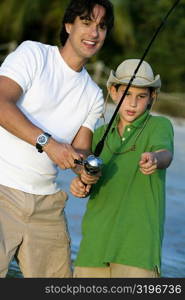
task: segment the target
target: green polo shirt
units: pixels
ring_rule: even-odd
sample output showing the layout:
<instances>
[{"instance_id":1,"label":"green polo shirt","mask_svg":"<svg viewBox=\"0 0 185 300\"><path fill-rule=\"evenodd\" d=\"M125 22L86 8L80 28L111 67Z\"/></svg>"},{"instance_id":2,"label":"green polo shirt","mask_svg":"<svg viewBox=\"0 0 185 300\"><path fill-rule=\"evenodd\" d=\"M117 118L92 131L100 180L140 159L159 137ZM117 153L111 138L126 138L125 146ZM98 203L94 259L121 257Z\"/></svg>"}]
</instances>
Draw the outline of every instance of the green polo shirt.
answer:
<instances>
[{"instance_id":1,"label":"green polo shirt","mask_svg":"<svg viewBox=\"0 0 185 300\"><path fill-rule=\"evenodd\" d=\"M101 178L93 188L90 196L82 223L82 238L78 255L75 264L76 266L95 267L101 267L106 266L111 262L144 268L152 270L156 267L160 270L161 260L161 250L163 235L163 229L165 213L165 169L158 169L154 174L148 175L142 174L139 169L139 162L142 153L155 151L161 149L166 149L173 152L173 129L171 123L167 118L160 116L151 116L147 111L125 129L121 138L116 127L117 120L113 125L108 135L107 141L100 156L103 159L104 165ZM94 148L100 140L106 127L102 126L95 131L93 142ZM135 151L128 151L136 143Z\"/></svg>"}]
</instances>

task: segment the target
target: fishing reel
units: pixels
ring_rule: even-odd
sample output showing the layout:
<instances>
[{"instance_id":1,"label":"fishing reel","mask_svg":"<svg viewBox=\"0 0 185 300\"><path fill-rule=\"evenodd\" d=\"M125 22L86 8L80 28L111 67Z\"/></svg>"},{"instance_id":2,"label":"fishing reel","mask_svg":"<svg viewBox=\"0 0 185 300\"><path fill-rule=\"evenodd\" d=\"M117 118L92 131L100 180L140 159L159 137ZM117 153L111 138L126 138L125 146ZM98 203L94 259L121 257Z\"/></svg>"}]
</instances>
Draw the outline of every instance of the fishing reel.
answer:
<instances>
[{"instance_id":1,"label":"fishing reel","mask_svg":"<svg viewBox=\"0 0 185 300\"><path fill-rule=\"evenodd\" d=\"M91 175L95 175L102 169L103 163L102 159L98 158L100 157L95 157L94 155L90 155L86 158L88 159L82 160L77 160L75 159L74 161L76 164L84 166L85 170L87 173L87 174Z\"/></svg>"}]
</instances>

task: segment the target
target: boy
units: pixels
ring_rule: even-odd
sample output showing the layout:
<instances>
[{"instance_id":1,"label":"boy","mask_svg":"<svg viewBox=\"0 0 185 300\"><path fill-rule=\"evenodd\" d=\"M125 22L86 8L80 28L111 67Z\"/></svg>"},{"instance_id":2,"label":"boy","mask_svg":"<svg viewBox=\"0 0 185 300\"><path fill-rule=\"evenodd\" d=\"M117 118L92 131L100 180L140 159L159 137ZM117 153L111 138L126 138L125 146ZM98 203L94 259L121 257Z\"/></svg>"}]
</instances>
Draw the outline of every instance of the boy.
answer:
<instances>
[{"instance_id":1,"label":"boy","mask_svg":"<svg viewBox=\"0 0 185 300\"><path fill-rule=\"evenodd\" d=\"M173 146L173 127L167 118L159 116L152 116L149 111L154 100L161 86L160 75L154 76L150 65L144 61L138 71L119 110L119 115L115 121L108 135L101 157L104 163L101 177L97 184L93 186L92 191L82 223L82 240L75 264L74 277L95 277L112 278L119 277L123 278L136 277L160 277L161 254L165 209L165 173L172 160ZM125 89L139 62L137 59L129 59L120 64L114 74L112 70L107 83L107 87L113 101L117 104L121 98ZM79 177L75 177L71 184L71 192L78 197L84 197L91 187L90 185L84 186ZM95 131L93 143L95 147L106 129L102 126Z\"/></svg>"}]
</instances>

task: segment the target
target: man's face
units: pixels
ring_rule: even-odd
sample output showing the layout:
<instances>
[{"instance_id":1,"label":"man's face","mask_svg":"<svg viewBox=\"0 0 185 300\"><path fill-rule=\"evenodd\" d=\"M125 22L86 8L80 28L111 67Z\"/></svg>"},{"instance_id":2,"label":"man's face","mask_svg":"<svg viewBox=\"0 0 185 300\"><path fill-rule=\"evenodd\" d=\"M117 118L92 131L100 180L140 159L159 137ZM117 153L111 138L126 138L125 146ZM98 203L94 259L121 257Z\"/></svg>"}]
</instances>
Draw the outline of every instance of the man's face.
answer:
<instances>
[{"instance_id":1,"label":"man's face","mask_svg":"<svg viewBox=\"0 0 185 300\"><path fill-rule=\"evenodd\" d=\"M95 5L92 15L89 17L85 16L77 17L73 24L66 24L66 30L69 35L68 41L67 39L68 48L71 52L71 55L83 60L86 60L97 53L102 46L106 37L107 29L104 21L105 11L104 7L99 5Z\"/></svg>"}]
</instances>

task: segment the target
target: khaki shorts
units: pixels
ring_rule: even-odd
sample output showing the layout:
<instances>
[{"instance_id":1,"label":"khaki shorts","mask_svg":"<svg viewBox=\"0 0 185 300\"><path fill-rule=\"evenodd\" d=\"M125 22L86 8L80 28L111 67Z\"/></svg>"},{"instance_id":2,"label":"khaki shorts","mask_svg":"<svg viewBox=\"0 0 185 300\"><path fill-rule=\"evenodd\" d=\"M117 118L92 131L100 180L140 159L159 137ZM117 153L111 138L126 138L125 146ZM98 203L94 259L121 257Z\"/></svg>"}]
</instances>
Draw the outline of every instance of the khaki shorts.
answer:
<instances>
[{"instance_id":1,"label":"khaki shorts","mask_svg":"<svg viewBox=\"0 0 185 300\"><path fill-rule=\"evenodd\" d=\"M65 277L72 277L70 254L70 243L64 211L65 203L67 199L67 194L63 191L61 191L51 195L34 195L0 185L0 277L5 277L8 271L9 265L14 256L17 258L21 271L24 277L44 277L56 277L60 278Z\"/></svg>"},{"instance_id":2,"label":"khaki shorts","mask_svg":"<svg viewBox=\"0 0 185 300\"><path fill-rule=\"evenodd\" d=\"M125 265L120 264L110 263L110 266L106 267L75 267L74 270L73 277L76 278L159 278L159 274L157 270L158 269L152 270L148 270L136 267Z\"/></svg>"}]
</instances>

